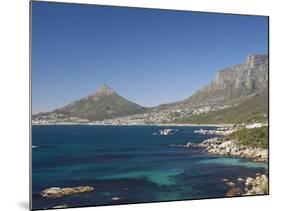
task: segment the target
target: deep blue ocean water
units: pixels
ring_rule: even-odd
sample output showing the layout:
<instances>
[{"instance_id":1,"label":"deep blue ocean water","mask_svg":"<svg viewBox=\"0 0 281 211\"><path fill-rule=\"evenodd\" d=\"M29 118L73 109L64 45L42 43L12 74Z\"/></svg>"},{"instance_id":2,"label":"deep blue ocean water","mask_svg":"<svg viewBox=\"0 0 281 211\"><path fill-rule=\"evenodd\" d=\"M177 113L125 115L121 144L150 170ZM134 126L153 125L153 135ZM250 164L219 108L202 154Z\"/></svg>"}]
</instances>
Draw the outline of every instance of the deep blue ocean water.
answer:
<instances>
[{"instance_id":1,"label":"deep blue ocean water","mask_svg":"<svg viewBox=\"0 0 281 211\"><path fill-rule=\"evenodd\" d=\"M205 198L224 197L229 188L223 183L222 178L234 179L240 177L255 176L256 173L264 173L267 169L267 164L254 162L243 159L210 155L202 153L202 149L192 148L171 147L170 144L184 144L188 142L199 142L214 136L210 135L195 134L194 130L202 128L187 126L174 127L152 126L96 126L80 125L62 126L32 126L32 209L47 208L65 204L71 207L147 202ZM40 196L42 190L52 187L71 187L89 185L96 189L92 192L73 195L55 199L47 199ZM173 135L167 136L155 135L159 130L166 128L175 128L179 130ZM120 200L113 201L112 197L119 197Z\"/></svg>"}]
</instances>

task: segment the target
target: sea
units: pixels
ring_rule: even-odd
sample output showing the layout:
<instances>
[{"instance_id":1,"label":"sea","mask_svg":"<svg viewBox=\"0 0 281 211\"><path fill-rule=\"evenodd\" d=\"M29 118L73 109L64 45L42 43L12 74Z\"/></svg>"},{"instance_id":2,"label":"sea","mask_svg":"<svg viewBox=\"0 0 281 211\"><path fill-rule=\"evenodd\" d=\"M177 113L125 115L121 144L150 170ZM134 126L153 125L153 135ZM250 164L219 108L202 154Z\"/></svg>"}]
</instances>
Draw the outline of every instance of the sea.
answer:
<instances>
[{"instance_id":1,"label":"sea","mask_svg":"<svg viewBox=\"0 0 281 211\"><path fill-rule=\"evenodd\" d=\"M216 136L194 133L194 130L202 129L211 129L215 127L189 126L106 126L82 125L33 125L32 131L32 209L46 209L64 205L69 207L94 206L154 202L224 197L229 188L223 181L224 177L234 181L239 177L253 177L258 173L268 172L268 163L254 162L249 160L233 157L209 155L201 148L170 147L174 144L185 144L189 142L199 143L206 139ZM76 194L58 198L43 198L40 194L44 189L54 187L75 187L78 186L94 186L94 192ZM158 131L167 128L171 128L176 130L175 134L166 136L160 135Z\"/></svg>"}]
</instances>

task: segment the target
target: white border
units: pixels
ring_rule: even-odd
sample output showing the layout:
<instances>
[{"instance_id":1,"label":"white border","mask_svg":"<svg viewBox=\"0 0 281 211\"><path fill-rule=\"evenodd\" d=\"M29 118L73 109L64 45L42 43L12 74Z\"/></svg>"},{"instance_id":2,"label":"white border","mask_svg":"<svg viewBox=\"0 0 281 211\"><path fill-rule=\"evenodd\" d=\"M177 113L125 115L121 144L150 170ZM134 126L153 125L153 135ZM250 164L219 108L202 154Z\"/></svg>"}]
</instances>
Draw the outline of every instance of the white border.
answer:
<instances>
[{"instance_id":1,"label":"white border","mask_svg":"<svg viewBox=\"0 0 281 211\"><path fill-rule=\"evenodd\" d=\"M1 130L1 140L0 155L1 169L0 186L1 210L11 210L15 211L28 209L28 189L29 183L28 167L29 113L29 55L28 51L29 47L29 2L26 0L9 0L1 2L0 12L1 30L0 48L1 56L0 68L1 112L0 118ZM77 0L69 0L66 2L93 3L98 4L155 8L232 13L245 14L270 15L270 139L271 143L270 156L270 196L223 199L171 202L144 204L112 206L89 208L76 208L67 210L88 210L93 209L102 211L107 210L121 210L128 211L132 209L140 211L144 209L177 210L204 210L209 209L218 211L223 210L273 210L279 207L281 170L279 162L280 156L281 142L278 138L278 131L280 112L280 82L281 78L280 45L280 39L281 35L280 30L281 20L278 1L273 0L168 0Z\"/></svg>"}]
</instances>

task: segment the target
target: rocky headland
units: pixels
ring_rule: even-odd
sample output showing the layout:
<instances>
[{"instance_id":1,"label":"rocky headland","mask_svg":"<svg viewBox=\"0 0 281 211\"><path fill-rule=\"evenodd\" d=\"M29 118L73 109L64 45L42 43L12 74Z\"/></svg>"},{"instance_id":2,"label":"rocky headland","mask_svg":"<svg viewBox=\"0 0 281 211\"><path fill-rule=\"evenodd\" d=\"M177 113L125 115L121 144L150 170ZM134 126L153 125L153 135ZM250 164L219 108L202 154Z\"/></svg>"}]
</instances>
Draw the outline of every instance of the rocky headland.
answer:
<instances>
[{"instance_id":1,"label":"rocky headland","mask_svg":"<svg viewBox=\"0 0 281 211\"><path fill-rule=\"evenodd\" d=\"M268 126L254 124L249 127L237 127L208 130L201 129L193 132L195 133L206 134L218 135L222 135L224 137L216 137L205 140L203 142L199 143L188 142L187 144L173 145L174 146L187 147L185 148L195 147L199 147L205 149L202 151L210 154L226 156L231 156L245 158L250 159L254 161L261 162L268 162ZM267 173L261 173L263 174L258 173L254 178L250 177L244 178L239 177L233 180L227 179L223 179L223 181L229 188L226 194L227 197L237 196L254 195L261 195L268 194L268 178Z\"/></svg>"},{"instance_id":2,"label":"rocky headland","mask_svg":"<svg viewBox=\"0 0 281 211\"><path fill-rule=\"evenodd\" d=\"M200 147L205 148L206 152L210 154L222 155L233 156L241 157L251 159L255 161L263 162L267 162L268 160L268 149L266 149L254 147L242 145L237 143L237 141L235 140L224 141L224 140L225 139L216 137L216 138L207 139L202 142L198 144L190 142L185 145L181 145L188 148L189 147Z\"/></svg>"}]
</instances>

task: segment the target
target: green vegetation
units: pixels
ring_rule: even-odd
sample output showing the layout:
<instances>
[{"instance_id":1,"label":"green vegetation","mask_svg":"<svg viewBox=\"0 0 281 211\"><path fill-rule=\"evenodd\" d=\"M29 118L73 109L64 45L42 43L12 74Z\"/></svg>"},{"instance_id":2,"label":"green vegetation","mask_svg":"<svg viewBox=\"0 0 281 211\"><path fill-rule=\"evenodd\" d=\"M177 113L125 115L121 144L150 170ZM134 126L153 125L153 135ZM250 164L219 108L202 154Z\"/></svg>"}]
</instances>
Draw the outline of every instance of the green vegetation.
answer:
<instances>
[{"instance_id":1,"label":"green vegetation","mask_svg":"<svg viewBox=\"0 0 281 211\"><path fill-rule=\"evenodd\" d=\"M264 185L263 188L263 193L265 194L269 194L269 184L268 180L267 180Z\"/></svg>"},{"instance_id":2,"label":"green vegetation","mask_svg":"<svg viewBox=\"0 0 281 211\"><path fill-rule=\"evenodd\" d=\"M249 99L245 100L238 105L231 107L223 109L202 114L194 115L189 116L184 118L176 119L175 123L187 123L208 124L229 123L233 124L234 123L244 123L263 122L267 122L268 116L268 97L267 93L263 93L252 97Z\"/></svg>"},{"instance_id":3,"label":"green vegetation","mask_svg":"<svg viewBox=\"0 0 281 211\"><path fill-rule=\"evenodd\" d=\"M237 140L239 144L242 144L248 146L264 148L268 148L269 137L268 134L268 126L264 126L260 128L246 129L246 128L236 131L225 137L226 140Z\"/></svg>"}]
</instances>

